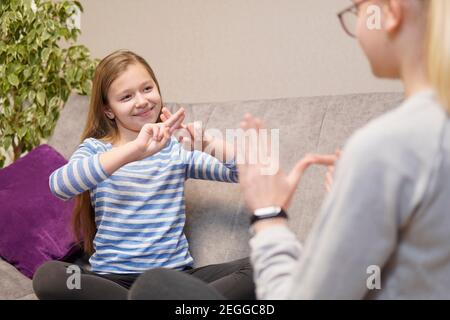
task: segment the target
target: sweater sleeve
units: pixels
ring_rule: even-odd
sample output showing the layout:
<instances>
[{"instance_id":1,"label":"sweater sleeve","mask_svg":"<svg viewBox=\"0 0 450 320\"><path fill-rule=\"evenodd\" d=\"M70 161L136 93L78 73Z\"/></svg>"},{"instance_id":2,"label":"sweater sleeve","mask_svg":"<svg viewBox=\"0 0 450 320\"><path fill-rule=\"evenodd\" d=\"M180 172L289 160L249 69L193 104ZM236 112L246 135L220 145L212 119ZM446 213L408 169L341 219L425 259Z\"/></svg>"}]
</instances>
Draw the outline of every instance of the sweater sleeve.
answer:
<instances>
[{"instance_id":1,"label":"sweater sleeve","mask_svg":"<svg viewBox=\"0 0 450 320\"><path fill-rule=\"evenodd\" d=\"M333 188L328 196L303 248L295 237L287 228L265 230L251 240L251 256L254 266L258 298L263 299L289 298L294 299L363 299L368 293L369 270L373 266L379 267L381 271L395 248L400 225L405 221L406 213L412 211L410 200L415 188L403 162L391 159L400 159L398 149L381 144L385 139L381 140L365 137L350 141L338 164Z\"/></svg>"},{"instance_id":2,"label":"sweater sleeve","mask_svg":"<svg viewBox=\"0 0 450 320\"><path fill-rule=\"evenodd\" d=\"M256 292L258 299L268 299L272 300L283 299L287 299L289 291L291 287L295 271L299 260L301 256L302 246L293 233L286 227L277 226L260 232L250 240L251 254L251 261L254 268L254 276L256 284Z\"/></svg>"},{"instance_id":3,"label":"sweater sleeve","mask_svg":"<svg viewBox=\"0 0 450 320\"><path fill-rule=\"evenodd\" d=\"M206 153L195 150L193 151L187 151L179 144L181 158L186 167L186 179L191 178L196 179L218 181L222 182L237 183L238 181L238 173L236 164L234 160L224 163L223 163L216 158Z\"/></svg>"},{"instance_id":4,"label":"sweater sleeve","mask_svg":"<svg viewBox=\"0 0 450 320\"><path fill-rule=\"evenodd\" d=\"M67 164L53 172L49 178L49 186L52 193L59 198L63 200L68 200L83 192L91 189L109 177L101 165L99 160L100 152L93 139L86 139L78 148L69 160Z\"/></svg>"}]
</instances>

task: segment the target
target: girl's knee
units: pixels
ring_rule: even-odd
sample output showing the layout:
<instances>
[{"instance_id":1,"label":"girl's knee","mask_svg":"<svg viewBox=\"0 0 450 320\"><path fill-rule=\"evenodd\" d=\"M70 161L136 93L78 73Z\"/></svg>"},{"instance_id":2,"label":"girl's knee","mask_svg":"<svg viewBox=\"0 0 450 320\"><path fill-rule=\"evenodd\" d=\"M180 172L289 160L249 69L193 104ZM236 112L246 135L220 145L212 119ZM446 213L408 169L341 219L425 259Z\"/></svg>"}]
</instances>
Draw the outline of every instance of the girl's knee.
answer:
<instances>
[{"instance_id":1,"label":"girl's knee","mask_svg":"<svg viewBox=\"0 0 450 320\"><path fill-rule=\"evenodd\" d=\"M58 291L57 288L61 287L61 283L65 283L67 278L66 269L66 264L62 262L58 261L48 261L41 265L36 271L33 276L32 283L33 288L34 292L39 299L55 299L54 294Z\"/></svg>"},{"instance_id":2,"label":"girl's knee","mask_svg":"<svg viewBox=\"0 0 450 320\"><path fill-rule=\"evenodd\" d=\"M132 300L207 300L211 299L215 300L219 300L223 299L222 295L202 281L192 276L176 270L162 268L158 268L147 271L137 279L130 290L128 298Z\"/></svg>"}]
</instances>

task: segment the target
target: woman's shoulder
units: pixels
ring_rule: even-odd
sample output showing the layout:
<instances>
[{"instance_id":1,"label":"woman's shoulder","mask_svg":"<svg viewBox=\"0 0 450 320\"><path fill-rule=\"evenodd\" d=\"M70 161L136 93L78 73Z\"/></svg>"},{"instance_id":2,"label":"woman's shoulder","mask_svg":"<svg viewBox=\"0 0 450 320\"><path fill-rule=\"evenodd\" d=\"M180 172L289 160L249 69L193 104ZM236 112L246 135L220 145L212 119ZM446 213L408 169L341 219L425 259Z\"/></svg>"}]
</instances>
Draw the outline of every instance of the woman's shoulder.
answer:
<instances>
[{"instance_id":1,"label":"woman's shoulder","mask_svg":"<svg viewBox=\"0 0 450 320\"><path fill-rule=\"evenodd\" d=\"M359 147L374 148L385 151L393 151L404 148L425 148L431 143L437 140L447 119L444 109L438 103L432 91L427 91L418 94L406 100L399 106L374 119L358 130L351 136L350 141Z\"/></svg>"},{"instance_id":2,"label":"woman's shoulder","mask_svg":"<svg viewBox=\"0 0 450 320\"><path fill-rule=\"evenodd\" d=\"M350 137L345 146L344 150L361 160L394 165L397 167L403 167L407 164L411 166L414 170L419 170L431 160L431 155L435 154L439 144L441 133L447 120L444 110L440 106L433 98L432 93L427 92L409 99L396 108L374 119L358 130Z\"/></svg>"}]
</instances>

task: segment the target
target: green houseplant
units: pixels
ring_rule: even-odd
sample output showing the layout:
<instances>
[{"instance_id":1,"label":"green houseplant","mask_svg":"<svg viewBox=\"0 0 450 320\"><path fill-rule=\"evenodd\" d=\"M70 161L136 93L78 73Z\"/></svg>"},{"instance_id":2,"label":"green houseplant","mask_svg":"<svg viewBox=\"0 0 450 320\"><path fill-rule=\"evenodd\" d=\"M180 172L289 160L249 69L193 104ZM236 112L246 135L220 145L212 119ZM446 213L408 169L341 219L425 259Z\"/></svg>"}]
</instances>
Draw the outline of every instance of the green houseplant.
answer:
<instances>
[{"instance_id":1,"label":"green houseplant","mask_svg":"<svg viewBox=\"0 0 450 320\"><path fill-rule=\"evenodd\" d=\"M6 156L13 161L17 160L22 154L34 148L51 135L61 110L72 92L84 95L89 93L97 60L91 59L88 49L84 46L75 44L81 30L74 26L74 16L78 9L81 13L83 9L79 1L31 0L0 0L0 168L5 165Z\"/></svg>"}]
</instances>

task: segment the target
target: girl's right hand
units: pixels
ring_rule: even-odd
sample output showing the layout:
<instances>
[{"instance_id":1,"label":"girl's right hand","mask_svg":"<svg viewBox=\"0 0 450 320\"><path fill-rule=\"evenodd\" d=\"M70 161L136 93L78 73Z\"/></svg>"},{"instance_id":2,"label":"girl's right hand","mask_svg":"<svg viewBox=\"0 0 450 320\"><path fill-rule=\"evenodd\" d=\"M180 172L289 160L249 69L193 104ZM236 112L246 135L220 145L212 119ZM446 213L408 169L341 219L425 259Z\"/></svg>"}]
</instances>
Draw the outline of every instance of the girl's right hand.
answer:
<instances>
[{"instance_id":1,"label":"girl's right hand","mask_svg":"<svg viewBox=\"0 0 450 320\"><path fill-rule=\"evenodd\" d=\"M162 150L166 145L174 131L178 128L185 118L185 112L183 108L181 108L163 123L148 123L143 126L137 138L132 142L136 148L137 152L135 161L141 160L154 154Z\"/></svg>"}]
</instances>

